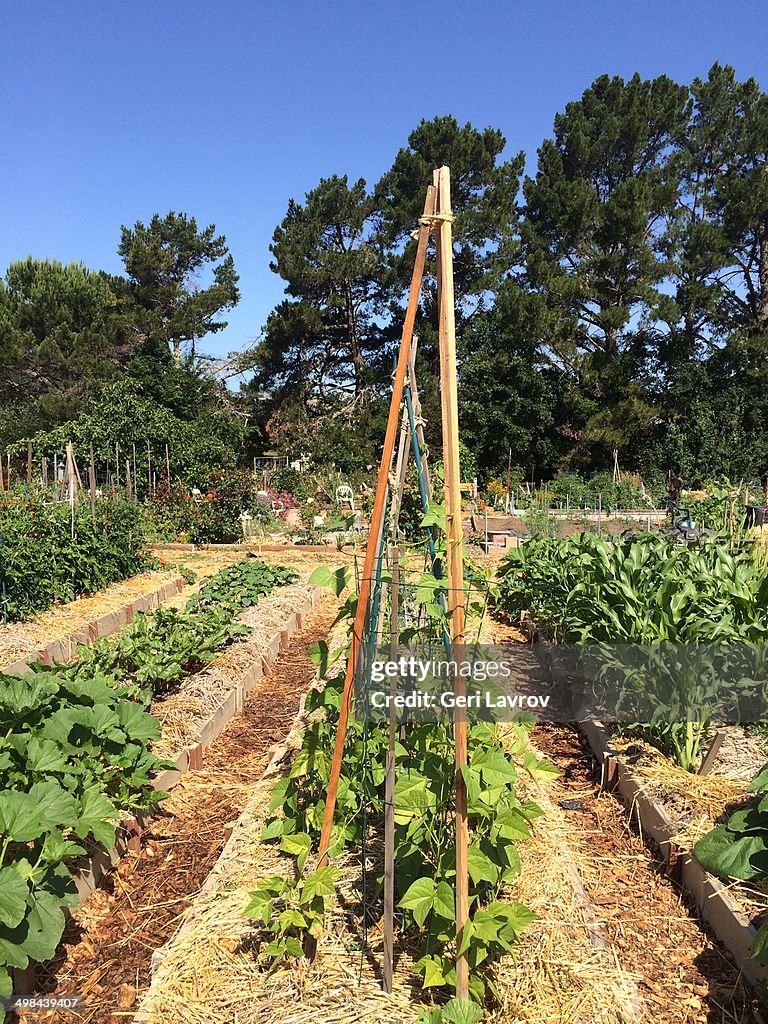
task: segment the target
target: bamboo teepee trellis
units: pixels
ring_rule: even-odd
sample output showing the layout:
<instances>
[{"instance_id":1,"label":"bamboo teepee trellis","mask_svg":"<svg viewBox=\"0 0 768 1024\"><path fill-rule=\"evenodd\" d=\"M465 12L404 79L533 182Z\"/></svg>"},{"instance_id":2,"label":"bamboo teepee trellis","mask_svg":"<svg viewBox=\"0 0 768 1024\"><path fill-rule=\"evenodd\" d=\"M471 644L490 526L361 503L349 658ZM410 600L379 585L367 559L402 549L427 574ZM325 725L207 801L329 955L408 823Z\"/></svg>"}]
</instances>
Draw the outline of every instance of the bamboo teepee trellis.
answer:
<instances>
[{"instance_id":1,"label":"bamboo teepee trellis","mask_svg":"<svg viewBox=\"0 0 768 1024\"><path fill-rule=\"evenodd\" d=\"M447 609L450 626L450 645L455 653L464 643L464 593L459 455L455 322L452 243L452 220L449 167L434 171L432 184L428 186L423 211L415 235L417 244L408 303L405 315L370 526L347 665L323 819L318 862L320 866L327 862L355 675L370 623L372 589L383 552L385 514L400 419L411 428L416 458L424 439L413 408L413 389L405 396L405 381L410 365L412 377L415 371L413 336L430 234L435 236L437 251L439 335L447 553ZM456 914L457 948L461 948L462 933L468 917L467 824L467 794L462 769L467 762L467 733L466 712L458 707L454 716L456 839ZM468 962L465 954L457 957L456 992L461 999L468 996ZM391 942L385 943L385 980L392 981ZM461 672L453 673L456 696L465 696L465 682ZM396 484L403 482L406 449L401 447ZM391 915L392 900L390 891L385 902ZM420 471L420 486L424 488L423 476Z\"/></svg>"}]
</instances>

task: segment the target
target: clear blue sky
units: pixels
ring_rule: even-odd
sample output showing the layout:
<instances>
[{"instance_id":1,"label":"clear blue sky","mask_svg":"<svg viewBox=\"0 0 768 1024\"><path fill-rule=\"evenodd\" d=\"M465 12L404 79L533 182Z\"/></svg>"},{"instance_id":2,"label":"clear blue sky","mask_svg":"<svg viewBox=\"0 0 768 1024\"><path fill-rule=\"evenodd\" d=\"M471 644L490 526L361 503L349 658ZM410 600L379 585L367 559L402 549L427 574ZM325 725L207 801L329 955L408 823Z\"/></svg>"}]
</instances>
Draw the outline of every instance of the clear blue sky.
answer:
<instances>
[{"instance_id":1,"label":"clear blue sky","mask_svg":"<svg viewBox=\"0 0 768 1024\"><path fill-rule=\"evenodd\" d=\"M439 4L431 0L313 0L0 0L3 40L0 61L0 274L10 261L32 254L119 272L122 266L116 254L120 226L173 209L214 224L227 236L241 279L242 299L227 330L207 340L206 350L219 354L239 347L256 335L282 292L282 282L268 269L270 238L291 197L299 199L323 177L336 172L376 182L419 120L450 112L463 122L501 128L511 153L523 148L533 160L539 142L551 132L554 115L602 73L653 76L664 72L682 83L704 74L715 60L734 65L740 78L754 75L766 87L768 5L752 0L473 0Z\"/></svg>"}]
</instances>

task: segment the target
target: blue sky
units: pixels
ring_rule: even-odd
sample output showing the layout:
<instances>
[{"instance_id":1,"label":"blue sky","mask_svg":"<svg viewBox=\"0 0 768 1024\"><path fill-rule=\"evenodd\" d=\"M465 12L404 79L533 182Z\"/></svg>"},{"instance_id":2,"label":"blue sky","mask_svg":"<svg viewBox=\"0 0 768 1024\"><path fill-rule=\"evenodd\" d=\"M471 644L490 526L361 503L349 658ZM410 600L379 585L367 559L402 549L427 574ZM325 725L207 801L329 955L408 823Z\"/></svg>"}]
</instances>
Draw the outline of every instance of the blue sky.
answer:
<instances>
[{"instance_id":1,"label":"blue sky","mask_svg":"<svg viewBox=\"0 0 768 1024\"><path fill-rule=\"evenodd\" d=\"M271 307L282 297L282 283L268 268L270 238L291 197L299 199L323 177L336 172L376 182L420 119L450 113L479 127L491 125L504 131L510 153L524 148L532 161L542 139L551 133L553 116L601 74L667 74L685 84L717 60L734 65L741 79L753 75L765 86L768 6L755 0L478 0L459 2L259 0L76 0L1 0L3 46L0 57L0 274L11 260L28 256L80 261L117 273L122 267L116 252L121 225L179 209L225 232L241 278L242 301L229 317L230 326L202 346L216 355L241 347L258 333Z\"/></svg>"}]
</instances>

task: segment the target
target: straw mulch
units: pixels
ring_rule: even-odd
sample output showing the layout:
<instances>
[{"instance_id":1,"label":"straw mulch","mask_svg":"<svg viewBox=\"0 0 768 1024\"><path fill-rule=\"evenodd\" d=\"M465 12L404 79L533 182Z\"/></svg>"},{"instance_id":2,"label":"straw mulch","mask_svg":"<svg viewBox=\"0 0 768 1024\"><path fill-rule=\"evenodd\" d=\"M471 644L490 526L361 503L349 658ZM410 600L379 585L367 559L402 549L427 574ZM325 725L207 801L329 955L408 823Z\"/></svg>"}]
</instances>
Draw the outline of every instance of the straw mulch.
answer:
<instances>
[{"instance_id":1,"label":"straw mulch","mask_svg":"<svg viewBox=\"0 0 768 1024\"><path fill-rule=\"evenodd\" d=\"M96 595L80 598L68 603L52 607L31 620L19 623L4 625L0 624L0 666L35 655L41 648L58 639L68 637L87 626L93 620L118 609L144 595L155 590L178 576L178 571L169 569L140 574L122 582L110 585L106 590Z\"/></svg>"},{"instance_id":2,"label":"straw mulch","mask_svg":"<svg viewBox=\"0 0 768 1024\"><path fill-rule=\"evenodd\" d=\"M305 585L297 584L279 588L237 617L239 622L251 628L252 632L241 640L233 643L209 666L183 679L178 690L166 698L153 700L151 712L161 722L162 736L153 746L154 752L161 758L174 757L180 750L196 741L203 725L223 702L228 694L240 681L251 666L259 663L269 644L291 614L304 605L310 596L311 589Z\"/></svg>"},{"instance_id":3,"label":"straw mulch","mask_svg":"<svg viewBox=\"0 0 768 1024\"><path fill-rule=\"evenodd\" d=\"M703 776L686 771L648 742L637 738L617 737L612 741L636 778L642 782L645 793L659 803L667 814L675 830L674 841L683 848L689 848L718 822L723 820L750 797L747 791L748 779L712 772Z\"/></svg>"},{"instance_id":4,"label":"straw mulch","mask_svg":"<svg viewBox=\"0 0 768 1024\"><path fill-rule=\"evenodd\" d=\"M151 957L176 931L184 912L199 891L224 846L228 828L242 811L270 759L273 746L285 737L315 670L307 655L309 645L326 636L336 610L336 600L326 600L318 605L303 629L296 633L270 673L247 698L241 713L230 721L224 731L206 751L203 771L187 772L150 822L143 838L141 853L128 853L102 888L75 912L55 959L38 970L36 992L59 995L83 994L87 999L82 1024L115 1023L131 1019L137 996L149 986ZM38 1024L60 1019L56 1014L29 1018Z\"/></svg>"},{"instance_id":5,"label":"straw mulch","mask_svg":"<svg viewBox=\"0 0 768 1024\"><path fill-rule=\"evenodd\" d=\"M648 1018L659 1024L765 1024L756 1009L757 1002L735 966L705 929L694 906L687 906L684 894L665 876L660 860L631 826L625 808L613 795L600 791L591 753L583 748L574 727L544 724L534 730L535 743L561 768L562 776L551 783L550 797L560 808L568 829L563 837L572 852L602 932L613 947L621 965L634 981Z\"/></svg>"}]
</instances>

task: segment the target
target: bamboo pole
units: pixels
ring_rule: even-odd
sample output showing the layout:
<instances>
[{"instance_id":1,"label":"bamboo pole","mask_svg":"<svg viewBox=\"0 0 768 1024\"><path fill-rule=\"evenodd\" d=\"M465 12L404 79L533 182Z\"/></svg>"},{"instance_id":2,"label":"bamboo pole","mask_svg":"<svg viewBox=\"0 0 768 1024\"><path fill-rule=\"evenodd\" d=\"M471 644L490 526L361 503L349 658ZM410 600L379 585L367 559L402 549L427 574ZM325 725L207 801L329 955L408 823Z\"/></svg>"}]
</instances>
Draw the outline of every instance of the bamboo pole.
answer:
<instances>
[{"instance_id":1,"label":"bamboo pole","mask_svg":"<svg viewBox=\"0 0 768 1024\"><path fill-rule=\"evenodd\" d=\"M386 765L384 816L384 862L383 969L384 990L388 993L392 992L394 961L394 802L395 778L396 708L392 699L389 710L389 738ZM394 546L391 555L390 640L390 659L395 662L398 656L399 572L399 549ZM393 677L390 681L390 696L396 695L397 683Z\"/></svg>"},{"instance_id":2,"label":"bamboo pole","mask_svg":"<svg viewBox=\"0 0 768 1024\"><path fill-rule=\"evenodd\" d=\"M460 482L457 381L450 186L449 167L443 166L438 171L438 189L439 315L439 337L445 486L448 593L448 609L452 650L455 658L464 643L465 623L463 560L463 541ZM462 769L467 763L467 736L466 707L457 706L454 715L456 831L456 921L457 945L460 946L468 916L468 848L467 793ZM468 998L468 961L466 952L456 957L456 994L458 998ZM454 693L457 699L466 696L466 682L464 676L457 671L454 675Z\"/></svg>"},{"instance_id":3,"label":"bamboo pole","mask_svg":"<svg viewBox=\"0 0 768 1024\"><path fill-rule=\"evenodd\" d=\"M408 304L404 320L401 342L375 495L364 564L350 646L325 806L319 849L318 866L323 866L327 861L344 746L348 723L353 683L358 655L364 641L366 617L371 590L371 582L384 516L384 508L396 437L409 354L419 302L431 222L428 218L435 210L435 190L431 185L427 190L423 217L419 224L417 245Z\"/></svg>"}]
</instances>

